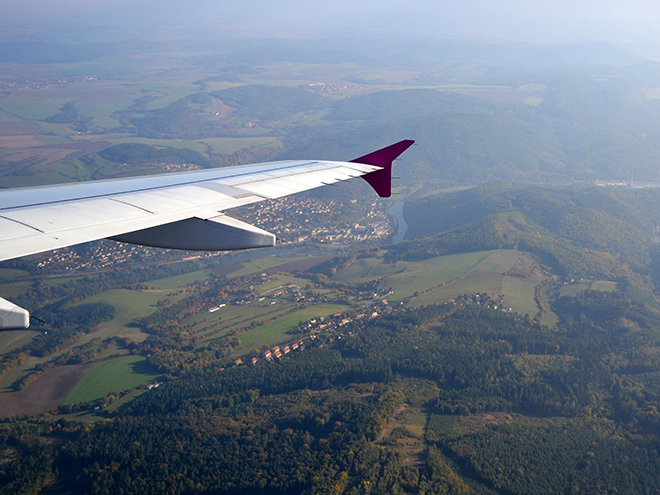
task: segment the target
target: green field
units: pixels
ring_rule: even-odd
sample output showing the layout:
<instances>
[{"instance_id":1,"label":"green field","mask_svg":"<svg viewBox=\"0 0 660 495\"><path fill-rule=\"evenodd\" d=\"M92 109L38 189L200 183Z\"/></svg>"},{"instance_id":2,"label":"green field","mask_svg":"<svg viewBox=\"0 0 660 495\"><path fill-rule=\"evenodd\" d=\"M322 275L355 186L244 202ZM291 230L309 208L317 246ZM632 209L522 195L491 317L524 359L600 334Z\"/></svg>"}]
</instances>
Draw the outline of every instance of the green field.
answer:
<instances>
[{"instance_id":1,"label":"green field","mask_svg":"<svg viewBox=\"0 0 660 495\"><path fill-rule=\"evenodd\" d=\"M58 72L67 75L92 76L126 76L131 73L144 68L144 63L117 55L108 55L84 62L75 62L58 64Z\"/></svg>"},{"instance_id":2,"label":"green field","mask_svg":"<svg viewBox=\"0 0 660 495\"><path fill-rule=\"evenodd\" d=\"M428 292L412 299L409 304L414 307L444 302L445 301L467 293L488 293L494 295L501 294L504 274L514 266L520 255L519 251L509 250L500 250L491 253L479 262L463 277L443 287ZM533 302L534 291L530 295Z\"/></svg>"},{"instance_id":3,"label":"green field","mask_svg":"<svg viewBox=\"0 0 660 495\"><path fill-rule=\"evenodd\" d=\"M569 296L573 297L586 290L613 291L617 291L617 283L613 281L598 280L590 281L585 280L585 281L564 286L560 290L560 296Z\"/></svg>"},{"instance_id":4,"label":"green field","mask_svg":"<svg viewBox=\"0 0 660 495\"><path fill-rule=\"evenodd\" d=\"M191 94L196 92L199 88L191 83L194 81L191 79L187 81L185 79L185 75L180 79L176 79L171 82L161 82L148 84L142 87L143 90L150 90L153 92L162 94L164 96L148 104L147 108L151 111L164 108Z\"/></svg>"},{"instance_id":5,"label":"green field","mask_svg":"<svg viewBox=\"0 0 660 495\"><path fill-rule=\"evenodd\" d=\"M186 297L184 293L177 296L168 296L168 290L154 290L150 291L118 289L103 292L79 302L76 304L82 304L102 302L114 306L117 310L117 317L103 325L97 332L91 333L81 338L78 346L94 338L108 338L117 335L124 336L136 341L143 341L147 336L138 328L127 325L135 319L146 316L156 311L158 302L168 298L173 301Z\"/></svg>"},{"instance_id":6,"label":"green field","mask_svg":"<svg viewBox=\"0 0 660 495\"><path fill-rule=\"evenodd\" d=\"M109 304L117 308L118 312L125 314L127 318L131 319L149 314L155 310L157 302L168 297L164 291L140 290L115 289L106 291L85 299L74 305L102 302Z\"/></svg>"},{"instance_id":7,"label":"green field","mask_svg":"<svg viewBox=\"0 0 660 495\"><path fill-rule=\"evenodd\" d=\"M25 363L21 366L16 367L11 369L4 375L0 381L0 393L11 393L18 390L16 387L19 382L35 369L34 368L37 364L42 363L52 358L52 355L45 358L39 358L32 356L28 356Z\"/></svg>"},{"instance_id":8,"label":"green field","mask_svg":"<svg viewBox=\"0 0 660 495\"><path fill-rule=\"evenodd\" d=\"M309 280L280 274L275 274L269 282L256 288L257 294L263 295L267 292L277 292L273 289L281 288L286 290L286 287L290 285L296 285L301 288L303 288L310 284Z\"/></svg>"},{"instance_id":9,"label":"green field","mask_svg":"<svg viewBox=\"0 0 660 495\"><path fill-rule=\"evenodd\" d=\"M9 113L23 118L29 120L42 120L53 115L65 104L71 101L71 97L56 97L50 95L46 96L46 91L41 92L40 90L26 90L19 92L20 96L13 95L12 97L0 100L0 108Z\"/></svg>"},{"instance_id":10,"label":"green field","mask_svg":"<svg viewBox=\"0 0 660 495\"><path fill-rule=\"evenodd\" d=\"M199 330L199 328L210 324L217 321L221 321L221 325L207 333L207 340L212 340L221 336L233 329L246 327L250 325L252 321L263 321L278 318L282 316L295 307L294 303L283 303L279 301L274 305L267 304L251 305L239 305L227 306L213 313L204 312L187 319L184 323L184 325L194 324L198 325L192 329Z\"/></svg>"},{"instance_id":11,"label":"green field","mask_svg":"<svg viewBox=\"0 0 660 495\"><path fill-rule=\"evenodd\" d=\"M413 307L441 303L465 294L474 293L487 293L495 296L500 294L504 296L503 305L522 315L528 314L532 318L538 314L540 309L535 299L535 287L548 277L541 275L523 278L503 275L517 263L520 253L516 250L500 250L487 253L472 267L465 268L469 260L463 257L468 255L459 255L455 263L456 268L461 267L465 276L444 286L430 291L413 298L408 304ZM542 323L553 327L558 321L557 316L552 312L548 301L545 298L547 312ZM562 296L565 289L579 287L577 286L562 287ZM476 255L485 253L472 253ZM433 273L432 269L427 273ZM418 283L418 287L424 286ZM588 287L584 286L581 290Z\"/></svg>"},{"instance_id":12,"label":"green field","mask_svg":"<svg viewBox=\"0 0 660 495\"><path fill-rule=\"evenodd\" d=\"M382 286L395 288L395 294L391 299L398 300L412 296L415 292L424 291L453 279L465 273L491 254L491 252L479 252L445 256L411 264L407 267L405 272L389 277L383 282ZM397 266L402 265L398 262Z\"/></svg>"},{"instance_id":13,"label":"green field","mask_svg":"<svg viewBox=\"0 0 660 495\"><path fill-rule=\"evenodd\" d=\"M0 269L0 280L6 280L29 275L29 273L25 271L16 269Z\"/></svg>"},{"instance_id":14,"label":"green field","mask_svg":"<svg viewBox=\"0 0 660 495\"><path fill-rule=\"evenodd\" d=\"M0 332L0 354L4 354L12 351L13 350L28 344L32 338L40 333L32 330L16 330L14 331L10 331Z\"/></svg>"},{"instance_id":15,"label":"green field","mask_svg":"<svg viewBox=\"0 0 660 495\"><path fill-rule=\"evenodd\" d=\"M348 267L338 271L334 276L333 280L343 282L362 283L377 279L382 279L381 288L393 288L396 293L388 298L395 300L401 300L412 296L417 292L424 291L458 277L474 267L486 258L492 255L491 251L479 252L435 257L428 260L413 262L400 261L395 264L386 264L379 258L358 259Z\"/></svg>"},{"instance_id":16,"label":"green field","mask_svg":"<svg viewBox=\"0 0 660 495\"><path fill-rule=\"evenodd\" d=\"M10 298L15 297L19 295L25 294L32 286L32 281L22 281L24 282L7 283L2 285L2 297L6 298Z\"/></svg>"},{"instance_id":17,"label":"green field","mask_svg":"<svg viewBox=\"0 0 660 495\"><path fill-rule=\"evenodd\" d=\"M555 327L559 322L559 316L551 310L552 305L551 300L546 290L543 293L542 301L547 311L542 320L541 323L549 327Z\"/></svg>"},{"instance_id":18,"label":"green field","mask_svg":"<svg viewBox=\"0 0 660 495\"><path fill-rule=\"evenodd\" d=\"M525 278L507 276L503 277L502 286L502 292L505 296L504 299L504 306L509 307L519 314L523 315L527 314L532 318L539 312L539 308L534 298L535 292L535 287L548 277L542 275Z\"/></svg>"},{"instance_id":19,"label":"green field","mask_svg":"<svg viewBox=\"0 0 660 495\"><path fill-rule=\"evenodd\" d=\"M288 330L295 327L301 322L306 322L312 319L329 315L348 310L347 306L331 304L320 304L322 305L311 306L296 312L282 316L270 322L240 335L241 344L235 351L239 351L259 344L270 340L281 335ZM295 340L292 336L290 340Z\"/></svg>"},{"instance_id":20,"label":"green field","mask_svg":"<svg viewBox=\"0 0 660 495\"><path fill-rule=\"evenodd\" d=\"M528 97L523 100L523 104L531 106L536 106L540 105L543 101L543 97Z\"/></svg>"},{"instance_id":21,"label":"green field","mask_svg":"<svg viewBox=\"0 0 660 495\"><path fill-rule=\"evenodd\" d=\"M406 267L400 267L393 264L384 264L380 258L366 258L364 259L359 259L346 268L337 271L333 278L334 281L346 283L348 282L355 283L361 283L370 281L379 278L387 277L405 271Z\"/></svg>"},{"instance_id":22,"label":"green field","mask_svg":"<svg viewBox=\"0 0 660 495\"><path fill-rule=\"evenodd\" d=\"M63 401L62 404L74 404L82 402L89 402L100 399L113 392L118 392L155 381L159 378L160 373L151 368L143 356L129 356L96 363L76 385Z\"/></svg>"},{"instance_id":23,"label":"green field","mask_svg":"<svg viewBox=\"0 0 660 495\"><path fill-rule=\"evenodd\" d=\"M573 284L565 286L560 289L560 296L569 296L573 297L582 292L591 288L591 283L579 283L577 284Z\"/></svg>"},{"instance_id":24,"label":"green field","mask_svg":"<svg viewBox=\"0 0 660 495\"><path fill-rule=\"evenodd\" d=\"M608 291L616 291L617 289L617 283L613 281L594 281L591 286L591 290Z\"/></svg>"}]
</instances>

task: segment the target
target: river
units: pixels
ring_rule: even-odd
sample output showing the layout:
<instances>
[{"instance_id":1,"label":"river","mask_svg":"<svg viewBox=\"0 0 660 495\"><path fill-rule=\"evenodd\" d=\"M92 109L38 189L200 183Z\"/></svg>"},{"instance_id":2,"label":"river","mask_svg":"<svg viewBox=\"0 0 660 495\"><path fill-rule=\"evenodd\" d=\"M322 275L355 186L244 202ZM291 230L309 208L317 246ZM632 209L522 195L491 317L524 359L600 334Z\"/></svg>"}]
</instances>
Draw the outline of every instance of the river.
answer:
<instances>
[{"instance_id":1,"label":"river","mask_svg":"<svg viewBox=\"0 0 660 495\"><path fill-rule=\"evenodd\" d=\"M393 237L391 242L396 243L401 242L404 238L408 227L406 222L404 218L403 211L405 201L400 201L388 209L388 213L395 217L397 224L397 229L396 233Z\"/></svg>"}]
</instances>

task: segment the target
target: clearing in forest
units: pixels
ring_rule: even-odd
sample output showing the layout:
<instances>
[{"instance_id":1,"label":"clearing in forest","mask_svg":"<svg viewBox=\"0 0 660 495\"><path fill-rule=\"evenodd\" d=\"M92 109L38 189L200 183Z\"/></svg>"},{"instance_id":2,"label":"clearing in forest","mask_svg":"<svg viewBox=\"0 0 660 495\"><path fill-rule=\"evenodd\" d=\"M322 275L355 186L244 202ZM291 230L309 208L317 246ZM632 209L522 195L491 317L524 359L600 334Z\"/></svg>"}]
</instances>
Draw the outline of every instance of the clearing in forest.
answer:
<instances>
[{"instance_id":1,"label":"clearing in forest","mask_svg":"<svg viewBox=\"0 0 660 495\"><path fill-rule=\"evenodd\" d=\"M127 356L97 363L83 376L63 400L62 404L74 404L84 402L90 402L100 399L113 392L118 392L155 381L160 377L161 373L148 364L144 356Z\"/></svg>"}]
</instances>

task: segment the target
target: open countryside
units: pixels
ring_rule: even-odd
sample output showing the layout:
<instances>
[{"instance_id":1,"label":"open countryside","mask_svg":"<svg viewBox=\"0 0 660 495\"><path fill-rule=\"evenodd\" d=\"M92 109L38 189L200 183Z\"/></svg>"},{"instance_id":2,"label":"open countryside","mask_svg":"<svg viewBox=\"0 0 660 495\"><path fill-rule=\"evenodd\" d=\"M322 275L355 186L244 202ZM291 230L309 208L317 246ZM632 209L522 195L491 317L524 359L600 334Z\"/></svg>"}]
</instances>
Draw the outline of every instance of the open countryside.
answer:
<instances>
[{"instance_id":1,"label":"open countryside","mask_svg":"<svg viewBox=\"0 0 660 495\"><path fill-rule=\"evenodd\" d=\"M144 387L160 378L160 374L151 369L144 358L140 356L127 356L97 363L90 369L86 373L64 399L61 404L74 404L84 402L93 402L100 399L113 392L119 392L139 386Z\"/></svg>"},{"instance_id":2,"label":"open countryside","mask_svg":"<svg viewBox=\"0 0 660 495\"><path fill-rule=\"evenodd\" d=\"M256 348L264 350L281 343L292 342L328 328L337 328L329 319L324 326L324 319L338 313L344 325L358 315L370 317L390 309L380 301L385 299L391 308L401 303L415 307L431 304L441 304L467 293L487 292L504 296L502 306L524 315L534 316L541 310L534 298L534 288L548 277L542 276L524 278L505 275L515 266L521 255L518 251L505 250L441 256L417 262L384 263L382 251L374 256L357 259L328 279L334 283L356 285L376 282L374 293L353 294L337 289L330 291L317 288L308 278L296 277L280 271L280 267L290 268L297 259L266 257L243 264L244 268L229 275L229 281L247 277L254 281L245 298L226 303L212 312L208 311L223 303L207 300L199 311L190 313L181 323L200 337L196 346L202 346L238 330L240 342L231 353L230 363ZM164 303L173 304L195 296L195 287L205 284L212 271L198 270L190 273L149 281L144 289L112 289L78 301L76 305L104 303L117 308L117 316L81 337L72 345L63 347L46 359L30 359L6 376L15 384L5 389L5 394L13 394L17 383L34 373L37 364L53 360L95 342L100 347L113 339L139 343L148 337L139 324L139 319L154 314ZM110 394L153 382L160 373L135 357L126 356L127 351L113 345L115 357L99 361L60 403L65 404L96 401ZM17 345L11 338L5 344L4 353ZM299 329L300 333L290 334L293 329ZM3 337L18 333L10 332Z\"/></svg>"},{"instance_id":3,"label":"open countryside","mask_svg":"<svg viewBox=\"0 0 660 495\"><path fill-rule=\"evenodd\" d=\"M134 16L140 27L120 36L105 29L58 26L59 33L10 25L0 38L0 188L184 171L281 160L350 160L405 138L417 141L393 166L393 197L379 199L362 179L223 212L277 235L273 249L226 253L184 252L100 241L5 262L0 267L0 294L36 315L29 331L0 333L0 493L107 494L179 493L394 494L452 493L487 495L657 493L660 489L659 419L660 395L660 187L660 105L660 70L653 42L553 43L506 42L509 32L495 42L426 37L419 29L407 40L385 25L386 36L359 28L360 37L309 31L302 36L277 27L266 8L245 17L273 24L275 37L252 39L230 36L216 24L232 20L230 9L208 19L215 40L204 39L204 27L148 29L171 6L163 4L155 15ZM634 1L624 15L641 32ZM87 3L74 9L103 9L102 3ZM429 28L438 33L440 18L429 18ZM424 21L413 8L410 23ZM497 25L496 16L488 16L488 30ZM342 27L354 20L341 12Z\"/></svg>"}]
</instances>

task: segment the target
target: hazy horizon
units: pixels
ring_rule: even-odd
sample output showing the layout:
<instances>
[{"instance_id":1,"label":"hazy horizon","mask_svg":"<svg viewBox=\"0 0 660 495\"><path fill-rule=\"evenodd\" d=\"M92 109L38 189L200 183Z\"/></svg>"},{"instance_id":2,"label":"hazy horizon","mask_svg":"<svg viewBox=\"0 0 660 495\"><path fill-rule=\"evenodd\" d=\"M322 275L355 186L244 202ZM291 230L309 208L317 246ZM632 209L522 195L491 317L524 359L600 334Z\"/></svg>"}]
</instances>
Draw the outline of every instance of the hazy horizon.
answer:
<instances>
[{"instance_id":1,"label":"hazy horizon","mask_svg":"<svg viewBox=\"0 0 660 495\"><path fill-rule=\"evenodd\" d=\"M469 0L461 4L416 0L405 5L391 0L380 2L352 2L345 0L330 3L289 0L275 4L261 0L249 0L239 3L222 1L196 0L190 3L146 0L102 0L92 3L80 0L58 1L36 0L1 0L4 37L11 28L66 32L74 28L99 28L105 31L127 32L136 36L181 33L205 37L220 36L265 37L315 37L357 35L389 35L393 37L414 36L486 41L522 41L540 43L566 43L595 41L645 43L657 41L656 27L660 18L660 5L646 0L634 0L623 4L612 0L601 2L590 0L577 5L567 1L549 3L538 1L503 1Z\"/></svg>"}]
</instances>

